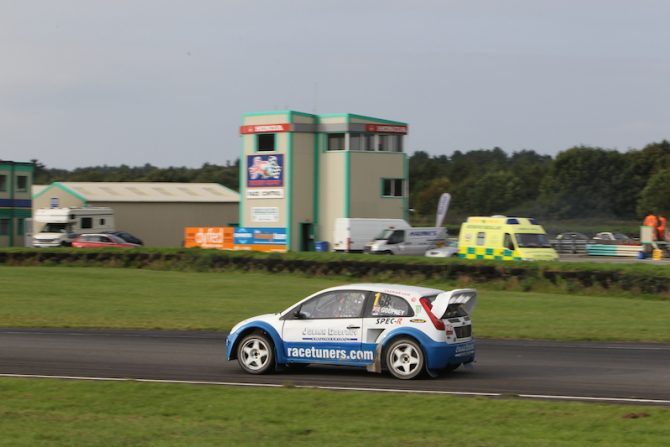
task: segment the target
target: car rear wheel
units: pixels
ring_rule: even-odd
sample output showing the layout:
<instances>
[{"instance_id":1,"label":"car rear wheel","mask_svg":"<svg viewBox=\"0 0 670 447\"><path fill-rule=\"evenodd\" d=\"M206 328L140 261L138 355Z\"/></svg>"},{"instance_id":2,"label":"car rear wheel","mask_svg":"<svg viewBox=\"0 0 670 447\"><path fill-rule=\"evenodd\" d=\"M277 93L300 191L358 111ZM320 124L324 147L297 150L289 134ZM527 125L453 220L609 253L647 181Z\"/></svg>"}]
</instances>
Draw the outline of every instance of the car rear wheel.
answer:
<instances>
[{"instance_id":1,"label":"car rear wheel","mask_svg":"<svg viewBox=\"0 0 670 447\"><path fill-rule=\"evenodd\" d=\"M245 371L252 374L264 374L272 371L274 364L274 348L272 343L268 337L261 333L252 333L243 338L238 347L237 356L240 367Z\"/></svg>"},{"instance_id":2,"label":"car rear wheel","mask_svg":"<svg viewBox=\"0 0 670 447\"><path fill-rule=\"evenodd\" d=\"M406 338L402 338L392 342L386 352L386 365L390 373L397 378L402 379L413 379L422 373L424 368L424 355L422 350L418 343L413 340Z\"/></svg>"}]
</instances>

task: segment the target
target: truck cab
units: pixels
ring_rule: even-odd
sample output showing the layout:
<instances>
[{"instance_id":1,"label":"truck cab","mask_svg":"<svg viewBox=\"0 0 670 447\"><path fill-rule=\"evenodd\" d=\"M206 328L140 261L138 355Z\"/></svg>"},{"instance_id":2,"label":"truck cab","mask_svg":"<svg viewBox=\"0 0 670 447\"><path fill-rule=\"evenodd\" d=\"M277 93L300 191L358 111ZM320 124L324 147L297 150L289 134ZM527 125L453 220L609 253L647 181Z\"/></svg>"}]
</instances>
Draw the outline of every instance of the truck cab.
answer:
<instances>
[{"instance_id":1,"label":"truck cab","mask_svg":"<svg viewBox=\"0 0 670 447\"><path fill-rule=\"evenodd\" d=\"M365 253L382 254L407 255L424 255L427 250L437 247L445 245L447 237L447 230L443 227L408 227L410 228L392 229L386 229L374 238L375 239L366 245Z\"/></svg>"}]
</instances>

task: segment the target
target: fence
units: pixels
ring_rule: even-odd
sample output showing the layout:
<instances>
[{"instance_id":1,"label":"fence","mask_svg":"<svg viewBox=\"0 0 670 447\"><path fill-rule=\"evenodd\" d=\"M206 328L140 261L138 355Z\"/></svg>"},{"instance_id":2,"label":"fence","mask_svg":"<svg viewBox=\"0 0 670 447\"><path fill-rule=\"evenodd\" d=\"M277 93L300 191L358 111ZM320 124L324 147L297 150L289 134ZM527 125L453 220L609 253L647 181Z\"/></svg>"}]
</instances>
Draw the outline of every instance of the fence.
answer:
<instances>
[{"instance_id":1,"label":"fence","mask_svg":"<svg viewBox=\"0 0 670 447\"><path fill-rule=\"evenodd\" d=\"M551 240L550 243L553 248L559 253L570 254L585 254L586 250L587 240Z\"/></svg>"},{"instance_id":2,"label":"fence","mask_svg":"<svg viewBox=\"0 0 670 447\"><path fill-rule=\"evenodd\" d=\"M594 244L586 244L586 253L591 256L615 256L638 257L640 252L644 250L641 245L616 245Z\"/></svg>"}]
</instances>

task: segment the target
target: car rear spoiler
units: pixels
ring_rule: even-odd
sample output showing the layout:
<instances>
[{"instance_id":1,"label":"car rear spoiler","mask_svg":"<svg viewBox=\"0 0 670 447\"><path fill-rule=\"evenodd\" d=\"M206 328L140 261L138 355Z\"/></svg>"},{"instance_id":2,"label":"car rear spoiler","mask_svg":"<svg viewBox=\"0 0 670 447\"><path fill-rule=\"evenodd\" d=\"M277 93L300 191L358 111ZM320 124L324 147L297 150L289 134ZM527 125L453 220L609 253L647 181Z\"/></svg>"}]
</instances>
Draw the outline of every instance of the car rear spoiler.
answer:
<instances>
[{"instance_id":1,"label":"car rear spoiler","mask_svg":"<svg viewBox=\"0 0 670 447\"><path fill-rule=\"evenodd\" d=\"M442 319L444 318L450 304L461 304L464 310L470 315L475 307L477 293L475 289L454 289L454 290L443 292L438 295L433 302L431 311L437 318Z\"/></svg>"}]
</instances>

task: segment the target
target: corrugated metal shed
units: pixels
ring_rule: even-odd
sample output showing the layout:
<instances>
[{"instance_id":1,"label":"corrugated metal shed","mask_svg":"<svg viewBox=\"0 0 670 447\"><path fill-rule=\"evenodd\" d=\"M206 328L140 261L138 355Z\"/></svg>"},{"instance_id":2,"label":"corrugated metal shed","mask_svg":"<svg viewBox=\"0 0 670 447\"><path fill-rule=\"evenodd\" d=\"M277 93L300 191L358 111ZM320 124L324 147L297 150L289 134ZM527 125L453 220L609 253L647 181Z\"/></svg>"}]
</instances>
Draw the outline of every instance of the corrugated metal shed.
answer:
<instances>
[{"instance_id":1,"label":"corrugated metal shed","mask_svg":"<svg viewBox=\"0 0 670 447\"><path fill-rule=\"evenodd\" d=\"M90 202L201 202L216 203L239 202L239 194L219 184L213 183L179 183L157 182L55 182L35 193L35 195L41 194L52 188L57 187L72 192Z\"/></svg>"}]
</instances>

